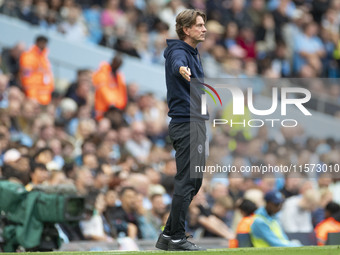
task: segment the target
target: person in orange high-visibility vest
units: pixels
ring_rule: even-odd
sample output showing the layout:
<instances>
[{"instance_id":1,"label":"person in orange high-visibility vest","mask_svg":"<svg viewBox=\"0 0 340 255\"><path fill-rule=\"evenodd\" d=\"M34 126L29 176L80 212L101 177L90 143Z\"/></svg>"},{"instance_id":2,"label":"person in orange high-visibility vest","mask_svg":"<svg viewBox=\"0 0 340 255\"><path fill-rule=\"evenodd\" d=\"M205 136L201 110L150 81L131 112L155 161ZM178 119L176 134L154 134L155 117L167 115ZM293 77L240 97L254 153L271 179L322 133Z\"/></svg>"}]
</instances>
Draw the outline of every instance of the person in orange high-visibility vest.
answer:
<instances>
[{"instance_id":1,"label":"person in orange high-visibility vest","mask_svg":"<svg viewBox=\"0 0 340 255\"><path fill-rule=\"evenodd\" d=\"M249 200L245 199L244 198L238 207L243 217L239 223L238 223L236 231L236 234L249 234L251 229L251 226L254 221L255 217L255 212L257 208L256 204ZM238 247L238 243L237 239L231 239L229 243L229 248L236 248Z\"/></svg>"},{"instance_id":2,"label":"person in orange high-visibility vest","mask_svg":"<svg viewBox=\"0 0 340 255\"><path fill-rule=\"evenodd\" d=\"M20 66L20 78L22 87L27 97L35 99L42 105L46 105L50 103L52 97L52 93L54 89L54 83L53 74L51 69L51 65L47 57L47 49L48 39L44 36L37 36L35 43L31 48L31 49L25 52L21 55L19 64Z\"/></svg>"},{"instance_id":3,"label":"person in orange high-visibility vest","mask_svg":"<svg viewBox=\"0 0 340 255\"><path fill-rule=\"evenodd\" d=\"M93 78L93 83L96 89L95 96L95 105L96 119L99 120L103 117L104 113L112 106L122 110L126 107L127 101L127 93L125 81L123 74L120 72L118 70L122 64L122 58L118 55L112 59L111 65L106 62L102 63L98 70L94 73Z\"/></svg>"},{"instance_id":4,"label":"person in orange high-visibility vest","mask_svg":"<svg viewBox=\"0 0 340 255\"><path fill-rule=\"evenodd\" d=\"M325 245L327 240L328 234L329 233L333 233L340 232L340 222L336 221L332 216L336 213L340 212L340 205L334 202L330 202L326 205L325 212L325 220L321 221L315 228L314 230L317 238L317 244L321 246Z\"/></svg>"}]
</instances>

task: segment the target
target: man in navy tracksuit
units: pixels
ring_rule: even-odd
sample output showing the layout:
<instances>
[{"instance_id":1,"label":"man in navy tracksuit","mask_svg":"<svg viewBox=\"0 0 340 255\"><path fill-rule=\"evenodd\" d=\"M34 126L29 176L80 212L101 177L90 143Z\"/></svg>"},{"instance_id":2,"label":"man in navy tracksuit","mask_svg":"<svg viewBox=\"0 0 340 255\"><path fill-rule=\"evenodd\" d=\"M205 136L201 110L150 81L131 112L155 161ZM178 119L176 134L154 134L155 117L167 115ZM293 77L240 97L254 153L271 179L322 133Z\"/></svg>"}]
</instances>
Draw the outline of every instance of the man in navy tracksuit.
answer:
<instances>
[{"instance_id":1,"label":"man in navy tracksuit","mask_svg":"<svg viewBox=\"0 0 340 255\"><path fill-rule=\"evenodd\" d=\"M205 166L205 151L206 133L205 120L209 119L209 115L201 115L201 109L200 105L203 85L200 84L204 81L204 75L202 66L197 48L197 44L205 40L205 35L206 31L205 24L206 18L205 14L199 11L189 9L181 12L176 19L176 30L180 40L167 40L168 46L163 54L166 59L165 67L166 73L167 99L171 121L169 127L169 134L176 152L176 159L177 173L175 177L175 185L170 214L163 232L159 237L155 247L164 250L203 250L191 242L189 242L185 236L185 221L189 205L201 186L203 177L201 173L195 173L195 166ZM190 82L193 79L199 82Z\"/></svg>"}]
</instances>

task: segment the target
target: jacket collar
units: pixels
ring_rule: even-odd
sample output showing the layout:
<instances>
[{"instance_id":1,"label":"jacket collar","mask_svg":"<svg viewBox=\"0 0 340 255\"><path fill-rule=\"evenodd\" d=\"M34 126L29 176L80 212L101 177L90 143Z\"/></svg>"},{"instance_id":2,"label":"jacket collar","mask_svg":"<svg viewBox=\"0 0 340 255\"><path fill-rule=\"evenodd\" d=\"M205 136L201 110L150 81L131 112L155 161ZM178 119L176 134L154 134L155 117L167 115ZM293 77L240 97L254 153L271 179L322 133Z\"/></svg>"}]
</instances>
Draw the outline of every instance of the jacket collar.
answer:
<instances>
[{"instance_id":1,"label":"jacket collar","mask_svg":"<svg viewBox=\"0 0 340 255\"><path fill-rule=\"evenodd\" d=\"M48 52L47 48L46 48L42 51L35 45L33 45L31 49L31 51L32 51L37 54L39 55L43 55L46 56Z\"/></svg>"}]
</instances>

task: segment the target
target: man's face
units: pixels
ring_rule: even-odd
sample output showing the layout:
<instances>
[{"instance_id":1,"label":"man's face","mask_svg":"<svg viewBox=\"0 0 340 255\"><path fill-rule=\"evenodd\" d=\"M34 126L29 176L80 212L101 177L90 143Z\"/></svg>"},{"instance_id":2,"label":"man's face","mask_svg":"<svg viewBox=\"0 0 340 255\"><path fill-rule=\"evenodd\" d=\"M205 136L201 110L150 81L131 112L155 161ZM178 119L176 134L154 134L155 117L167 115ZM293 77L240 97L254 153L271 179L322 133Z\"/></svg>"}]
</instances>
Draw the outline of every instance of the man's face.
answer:
<instances>
[{"instance_id":1,"label":"man's face","mask_svg":"<svg viewBox=\"0 0 340 255\"><path fill-rule=\"evenodd\" d=\"M36 44L38 48L42 51L47 47L47 42L43 41L38 41L40 42L36 42L38 43Z\"/></svg>"},{"instance_id":2,"label":"man's face","mask_svg":"<svg viewBox=\"0 0 340 255\"><path fill-rule=\"evenodd\" d=\"M282 207L282 203L276 204L277 203L267 202L266 209L269 215L274 215L278 213L281 209Z\"/></svg>"},{"instance_id":3,"label":"man's face","mask_svg":"<svg viewBox=\"0 0 340 255\"><path fill-rule=\"evenodd\" d=\"M46 164L51 161L53 160L53 155L51 151L49 151L47 150L42 152L37 156L36 161L36 162Z\"/></svg>"},{"instance_id":4,"label":"man's face","mask_svg":"<svg viewBox=\"0 0 340 255\"><path fill-rule=\"evenodd\" d=\"M39 168L39 167L35 169L34 173L31 174L32 182L34 182L34 184L41 184L48 179L49 175L48 171L45 169Z\"/></svg>"},{"instance_id":5,"label":"man's face","mask_svg":"<svg viewBox=\"0 0 340 255\"><path fill-rule=\"evenodd\" d=\"M154 197L152 201L152 206L154 210L154 212L160 216L164 214L166 210L166 207L163 200L163 196L162 195L158 195Z\"/></svg>"},{"instance_id":6,"label":"man's face","mask_svg":"<svg viewBox=\"0 0 340 255\"><path fill-rule=\"evenodd\" d=\"M136 209L136 199L137 195L135 191L131 190L126 190L121 198L121 200L123 207L129 208L129 210L133 210L132 211Z\"/></svg>"},{"instance_id":7,"label":"man's face","mask_svg":"<svg viewBox=\"0 0 340 255\"><path fill-rule=\"evenodd\" d=\"M89 93L90 93L91 87L91 85L89 81L85 79L83 79L78 82L77 92L76 90L76 92L78 96L84 99L86 99L87 98Z\"/></svg>"},{"instance_id":8,"label":"man's face","mask_svg":"<svg viewBox=\"0 0 340 255\"><path fill-rule=\"evenodd\" d=\"M192 26L186 29L188 30L186 31L188 35L193 41L198 42L196 43L203 42L205 39L205 35L207 30L205 26L205 23L202 17L201 16L197 16L196 21L196 23Z\"/></svg>"}]
</instances>

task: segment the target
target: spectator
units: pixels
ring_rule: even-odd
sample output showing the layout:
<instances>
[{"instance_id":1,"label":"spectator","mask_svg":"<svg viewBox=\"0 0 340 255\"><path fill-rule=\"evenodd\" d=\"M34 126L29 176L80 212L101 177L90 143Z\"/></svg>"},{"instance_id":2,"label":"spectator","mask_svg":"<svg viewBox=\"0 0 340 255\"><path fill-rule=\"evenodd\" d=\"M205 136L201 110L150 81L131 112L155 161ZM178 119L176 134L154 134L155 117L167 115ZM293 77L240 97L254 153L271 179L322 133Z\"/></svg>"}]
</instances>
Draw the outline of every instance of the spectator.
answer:
<instances>
[{"instance_id":1,"label":"spectator","mask_svg":"<svg viewBox=\"0 0 340 255\"><path fill-rule=\"evenodd\" d=\"M244 198L238 207L243 217L239 224L238 224L236 232L237 234L250 233L252 223L254 222L255 216L255 212L257 209L257 208L256 204L249 200L245 199Z\"/></svg>"},{"instance_id":2,"label":"spectator","mask_svg":"<svg viewBox=\"0 0 340 255\"><path fill-rule=\"evenodd\" d=\"M10 122L10 126L11 140L28 146L32 146L32 141L29 136L21 131L19 120L20 111L22 107L22 103L21 101L13 99L9 101L8 110L8 114Z\"/></svg>"},{"instance_id":3,"label":"spectator","mask_svg":"<svg viewBox=\"0 0 340 255\"><path fill-rule=\"evenodd\" d=\"M256 57L255 38L254 32L253 32L252 28L248 27L242 27L240 31L240 35L236 40L237 44L243 49L245 50L246 54L245 53L245 58L251 58L251 59Z\"/></svg>"},{"instance_id":4,"label":"spectator","mask_svg":"<svg viewBox=\"0 0 340 255\"><path fill-rule=\"evenodd\" d=\"M274 52L276 46L275 29L275 23L272 14L268 13L265 13L262 18L261 23L261 25L257 28L256 33L255 40L256 38L256 49L258 53L258 58L263 58L269 55L270 53Z\"/></svg>"},{"instance_id":5,"label":"spectator","mask_svg":"<svg viewBox=\"0 0 340 255\"><path fill-rule=\"evenodd\" d=\"M49 9L53 11L59 12L61 8L63 3L62 4L62 0L52 0L50 1L49 2Z\"/></svg>"},{"instance_id":6,"label":"spectator","mask_svg":"<svg viewBox=\"0 0 340 255\"><path fill-rule=\"evenodd\" d=\"M127 85L127 90L128 102L137 102L137 101L139 97L139 85L137 83L133 82Z\"/></svg>"},{"instance_id":7,"label":"spectator","mask_svg":"<svg viewBox=\"0 0 340 255\"><path fill-rule=\"evenodd\" d=\"M251 229L251 225L253 224L255 217L255 212L257 208L256 204L249 200L245 199L243 199L238 206L239 211L241 212L242 218L238 224L237 227L236 231L236 235L241 234L249 234ZM236 248L238 247L238 243L237 239L232 239L234 240L230 240L229 247L232 248Z\"/></svg>"},{"instance_id":8,"label":"spectator","mask_svg":"<svg viewBox=\"0 0 340 255\"><path fill-rule=\"evenodd\" d=\"M260 26L262 19L265 13L265 1L263 0L252 0L249 8L247 8L247 13L249 16L252 22L253 25L254 23L254 27L256 27Z\"/></svg>"},{"instance_id":9,"label":"spectator","mask_svg":"<svg viewBox=\"0 0 340 255\"><path fill-rule=\"evenodd\" d=\"M118 0L107 0L106 3L105 9L103 11L101 15L101 24L104 30L104 34L111 34L114 32L114 28L118 20L124 15L122 11L120 9L120 1Z\"/></svg>"},{"instance_id":10,"label":"spectator","mask_svg":"<svg viewBox=\"0 0 340 255\"><path fill-rule=\"evenodd\" d=\"M221 1L217 1L213 0L212 2L211 0L206 2L207 16L208 20L213 19L214 19L220 22L225 18L225 13L227 13L230 8L230 5L225 2ZM223 25L225 25L224 23Z\"/></svg>"},{"instance_id":11,"label":"spectator","mask_svg":"<svg viewBox=\"0 0 340 255\"><path fill-rule=\"evenodd\" d=\"M238 45L236 39L238 35L239 31L237 24L234 22L229 22L226 27L226 31L224 41L223 43L224 45L228 50L228 51L233 57L244 58L246 54L246 52L242 47Z\"/></svg>"},{"instance_id":12,"label":"spectator","mask_svg":"<svg viewBox=\"0 0 340 255\"><path fill-rule=\"evenodd\" d=\"M82 70L78 72L78 79L76 83L70 85L70 86L67 91L65 96L72 99L76 102L78 107L85 105L90 104L93 93L91 93L91 90L92 84L90 79L85 76L88 76L88 70Z\"/></svg>"},{"instance_id":13,"label":"spectator","mask_svg":"<svg viewBox=\"0 0 340 255\"><path fill-rule=\"evenodd\" d=\"M176 17L179 13L185 9L184 5L182 0L176 0L168 2L167 6L160 12L159 17L160 19L168 25L169 29L169 36L174 38L176 37L176 33L174 24L176 23Z\"/></svg>"},{"instance_id":14,"label":"spectator","mask_svg":"<svg viewBox=\"0 0 340 255\"><path fill-rule=\"evenodd\" d=\"M67 39L73 41L78 42L82 42L86 41L87 37L87 29L85 24L83 23L81 15L81 7L77 5L74 5L70 7L69 6L67 14L64 21L59 25L59 31L64 34Z\"/></svg>"},{"instance_id":15,"label":"spectator","mask_svg":"<svg viewBox=\"0 0 340 255\"><path fill-rule=\"evenodd\" d=\"M106 193L105 195L105 199L107 206L105 211L109 211L113 209L116 205L118 198L117 192L115 190L111 189L109 189ZM109 209L110 207L111 209Z\"/></svg>"},{"instance_id":16,"label":"spectator","mask_svg":"<svg viewBox=\"0 0 340 255\"><path fill-rule=\"evenodd\" d=\"M33 159L36 163L40 163L45 165L53 160L53 151L48 147L44 147L39 149L38 149L34 155L33 154Z\"/></svg>"},{"instance_id":17,"label":"spectator","mask_svg":"<svg viewBox=\"0 0 340 255\"><path fill-rule=\"evenodd\" d=\"M100 120L104 114L108 110L111 105L119 109L124 109L127 103L127 97L126 86L123 74L117 70L121 67L123 62L121 56L117 55L112 60L111 65L107 63L103 63L100 67L98 71L94 73L93 79L93 83L96 88L95 97L95 103L96 119Z\"/></svg>"},{"instance_id":18,"label":"spectator","mask_svg":"<svg viewBox=\"0 0 340 255\"><path fill-rule=\"evenodd\" d=\"M63 171L59 170L51 170L50 175L48 181L48 185L55 186L59 186L66 184L71 184L72 182L72 180L67 178L66 174Z\"/></svg>"},{"instance_id":19,"label":"spectator","mask_svg":"<svg viewBox=\"0 0 340 255\"><path fill-rule=\"evenodd\" d=\"M84 10L83 15L87 25L89 41L96 44L99 44L103 36L103 33L101 29L101 25L100 20L101 12L100 5L95 4L97 5L93 5L89 8Z\"/></svg>"},{"instance_id":20,"label":"spectator","mask_svg":"<svg viewBox=\"0 0 340 255\"><path fill-rule=\"evenodd\" d=\"M225 182L219 181L217 180L215 183L212 179L209 192L207 195L207 200L210 206L212 207L213 205L219 198L224 197L228 195L228 188Z\"/></svg>"},{"instance_id":21,"label":"spectator","mask_svg":"<svg viewBox=\"0 0 340 255\"><path fill-rule=\"evenodd\" d=\"M9 80L7 76L0 74L0 108L4 109L8 108L9 104L8 93L8 88L7 90Z\"/></svg>"},{"instance_id":22,"label":"spectator","mask_svg":"<svg viewBox=\"0 0 340 255\"><path fill-rule=\"evenodd\" d=\"M224 223L229 227L231 227L232 223L232 219L233 215L234 204L233 199L229 196L225 196L227 197L222 197L218 199L217 199L215 203L211 209L212 214L222 221Z\"/></svg>"},{"instance_id":23,"label":"spectator","mask_svg":"<svg viewBox=\"0 0 340 255\"><path fill-rule=\"evenodd\" d=\"M60 102L59 106L57 109L56 116L56 123L57 123L63 126L65 130L68 134L72 134L72 133L70 125L71 120L75 117L76 114L78 109L77 105L75 101L69 98L63 98Z\"/></svg>"},{"instance_id":24,"label":"spectator","mask_svg":"<svg viewBox=\"0 0 340 255\"><path fill-rule=\"evenodd\" d=\"M48 39L43 36L38 36L36 39L35 45L28 51L22 54L20 58L20 71L21 83L27 97L35 99L42 105L48 105L51 101L51 97L54 87L54 83L53 76L50 63L47 57L47 47Z\"/></svg>"},{"instance_id":25,"label":"spectator","mask_svg":"<svg viewBox=\"0 0 340 255\"><path fill-rule=\"evenodd\" d=\"M287 15L287 11L289 7L289 5L291 1L289 0L284 0L280 1L275 1L280 3L278 5L277 7L272 13L275 23L275 31L276 37L280 38L281 34L281 30L284 25L289 21L289 19Z\"/></svg>"},{"instance_id":26,"label":"spectator","mask_svg":"<svg viewBox=\"0 0 340 255\"><path fill-rule=\"evenodd\" d=\"M85 153L81 155L82 157L82 165L88 167L90 169L91 169L92 174L95 175L96 169L97 169L99 164L98 161L97 155L94 153Z\"/></svg>"},{"instance_id":27,"label":"spectator","mask_svg":"<svg viewBox=\"0 0 340 255\"><path fill-rule=\"evenodd\" d=\"M18 183L24 186L28 184L30 180L30 169L29 158L26 156L21 154L18 150L14 149L8 149L3 155L3 159L2 174L5 179L9 181Z\"/></svg>"},{"instance_id":28,"label":"spectator","mask_svg":"<svg viewBox=\"0 0 340 255\"><path fill-rule=\"evenodd\" d=\"M53 139L49 140L48 144L51 149L53 153L53 162L56 164L57 170L60 170L63 166L65 162L62 156L62 142L57 138L51 138Z\"/></svg>"},{"instance_id":29,"label":"spectator","mask_svg":"<svg viewBox=\"0 0 340 255\"><path fill-rule=\"evenodd\" d=\"M5 0L0 9L0 13L1 13L8 16L15 17L19 18L19 13L16 7L17 7L16 2L11 0Z\"/></svg>"},{"instance_id":30,"label":"spectator","mask_svg":"<svg viewBox=\"0 0 340 255\"><path fill-rule=\"evenodd\" d=\"M139 107L142 111L142 117L145 122L146 126L146 132L149 139L155 144L160 146L164 146L164 138L167 134L166 126L167 124L166 113L167 115L167 108L164 102L157 100L151 92L147 94L143 95L139 98Z\"/></svg>"},{"instance_id":31,"label":"spectator","mask_svg":"<svg viewBox=\"0 0 340 255\"><path fill-rule=\"evenodd\" d=\"M203 232L202 235L206 237L221 237L227 239L227 240L232 239L235 237L233 232L231 230L224 222L215 215L214 215L209 207L204 194L202 188L194 198L189 208L189 224L191 229L197 231L200 226Z\"/></svg>"},{"instance_id":32,"label":"spectator","mask_svg":"<svg viewBox=\"0 0 340 255\"><path fill-rule=\"evenodd\" d=\"M281 77L290 77L292 73L291 67L290 64L288 57L288 54L287 47L283 41L277 43L272 62L272 69Z\"/></svg>"},{"instance_id":33,"label":"spectator","mask_svg":"<svg viewBox=\"0 0 340 255\"><path fill-rule=\"evenodd\" d=\"M131 138L130 140L126 142L125 146L127 151L133 156L141 163L145 162L148 158L151 149L151 145L152 145L150 141L146 136L145 131L145 124L142 122L135 122L131 124L131 129L132 133Z\"/></svg>"},{"instance_id":34,"label":"spectator","mask_svg":"<svg viewBox=\"0 0 340 255\"><path fill-rule=\"evenodd\" d=\"M39 134L39 138L40 138L46 142L54 137L56 133L55 132L55 127L52 119L50 119L44 123L43 124L40 128Z\"/></svg>"},{"instance_id":35,"label":"spectator","mask_svg":"<svg viewBox=\"0 0 340 255\"><path fill-rule=\"evenodd\" d=\"M79 125L78 123L76 134L75 132L76 144L76 149L79 150L79 148L83 142L94 134L96 129L96 124L94 120L90 118L84 118L79 120Z\"/></svg>"},{"instance_id":36,"label":"spectator","mask_svg":"<svg viewBox=\"0 0 340 255\"><path fill-rule=\"evenodd\" d=\"M81 80L85 79L86 80L90 80L91 82L92 76L92 72L90 69L86 69L87 68L83 69L78 69L77 72L77 77L75 81L70 84L66 91L65 96L66 97L71 97L72 99L72 95L75 93L77 86L78 82Z\"/></svg>"},{"instance_id":37,"label":"spectator","mask_svg":"<svg viewBox=\"0 0 340 255\"><path fill-rule=\"evenodd\" d=\"M82 167L77 170L76 175L75 184L79 195L83 195L86 196L93 188L94 183L94 179L90 170L86 167Z\"/></svg>"},{"instance_id":38,"label":"spectator","mask_svg":"<svg viewBox=\"0 0 340 255\"><path fill-rule=\"evenodd\" d=\"M340 222L337 221L332 217L339 212L340 212L340 205L334 202L330 202L326 205L325 210L325 220L324 220L317 225L314 230L316 234L318 245L322 246L326 244L328 233L333 233L340 232Z\"/></svg>"},{"instance_id":39,"label":"spectator","mask_svg":"<svg viewBox=\"0 0 340 255\"><path fill-rule=\"evenodd\" d=\"M152 207L148 212L147 210L146 217L147 221L152 225L158 236L162 228L163 224L162 219L166 211L166 206L164 202L163 195L164 194L154 194L150 197L151 205L152 203Z\"/></svg>"},{"instance_id":40,"label":"spectator","mask_svg":"<svg viewBox=\"0 0 340 255\"><path fill-rule=\"evenodd\" d=\"M11 149L9 148L10 138L10 133L8 129L8 125L7 127L6 124L3 120L1 113L0 116L1 121L0 128L0 142L1 140L0 147L0 166L2 166L4 162L3 159L4 153L5 153L7 149Z\"/></svg>"},{"instance_id":41,"label":"spectator","mask_svg":"<svg viewBox=\"0 0 340 255\"><path fill-rule=\"evenodd\" d=\"M320 201L320 195L318 191L313 189L305 191L302 195L298 196L293 196L287 199L283 204L280 217L280 221L282 225L285 232L294 233L299 232L303 232L308 233L313 231L312 218L312 212L318 208Z\"/></svg>"},{"instance_id":42,"label":"spectator","mask_svg":"<svg viewBox=\"0 0 340 255\"><path fill-rule=\"evenodd\" d=\"M281 192L286 199L290 197L295 196L299 194L299 190L302 184L302 176L301 176L298 174L289 174L285 180L285 183L283 188L281 191Z\"/></svg>"},{"instance_id":43,"label":"spectator","mask_svg":"<svg viewBox=\"0 0 340 255\"><path fill-rule=\"evenodd\" d=\"M120 192L120 196L121 206L117 207L112 210L106 212L107 221L115 227L117 231L118 236L124 235L129 237L133 239L140 238L142 237L138 224L137 213L137 193L134 188L130 187L124 187Z\"/></svg>"},{"instance_id":44,"label":"spectator","mask_svg":"<svg viewBox=\"0 0 340 255\"><path fill-rule=\"evenodd\" d=\"M48 14L48 5L46 1L42 0L37 0L33 9L33 12L27 17L27 21L34 25L38 26L42 28L48 28L47 18Z\"/></svg>"},{"instance_id":45,"label":"spectator","mask_svg":"<svg viewBox=\"0 0 340 255\"><path fill-rule=\"evenodd\" d=\"M284 247L299 246L289 240L280 225L278 220L276 216L281 209L282 204L284 200L282 194L275 191L271 191L265 194L265 198L266 202L266 206L258 209L255 213L255 219L251 227L251 231L250 231L252 243L253 243L254 247L268 247L272 246L277 247Z\"/></svg>"},{"instance_id":46,"label":"spectator","mask_svg":"<svg viewBox=\"0 0 340 255\"><path fill-rule=\"evenodd\" d=\"M332 1L333 0L314 0L316 1L312 1L312 8L311 12L315 21L319 23L320 23L323 16Z\"/></svg>"},{"instance_id":47,"label":"spectator","mask_svg":"<svg viewBox=\"0 0 340 255\"><path fill-rule=\"evenodd\" d=\"M106 192L108 189L108 184L110 177L110 176L105 173L103 169L105 167L103 163L102 165L99 166L97 170L94 171L94 188L102 192Z\"/></svg>"},{"instance_id":48,"label":"spectator","mask_svg":"<svg viewBox=\"0 0 340 255\"><path fill-rule=\"evenodd\" d=\"M229 196L232 198L233 204L239 199L243 197L244 193L243 189L244 187L244 179L242 175L237 173L230 173L228 177L229 180L228 191ZM239 167L235 159L234 163L236 167ZM244 161L242 160L243 161L239 163L242 165L244 164Z\"/></svg>"},{"instance_id":49,"label":"spectator","mask_svg":"<svg viewBox=\"0 0 340 255\"><path fill-rule=\"evenodd\" d=\"M89 210L89 214L87 219L80 222L81 230L82 228L82 233L87 240L94 240L99 241L112 242L113 238L109 235L111 234L109 225L108 225L104 216L103 215L104 210L105 212L106 206L105 197L104 193L99 193L97 194L95 193L90 196L88 200L93 199L95 201L88 201L88 208L90 208L93 210Z\"/></svg>"},{"instance_id":50,"label":"spectator","mask_svg":"<svg viewBox=\"0 0 340 255\"><path fill-rule=\"evenodd\" d=\"M296 52L294 60L294 68L295 72L300 74L303 77L313 77L316 75L320 75L322 70L322 65L321 60L325 55L325 51L322 43L319 37L317 36L318 32L318 26L314 21L304 26L303 33L294 38L295 42L295 52Z\"/></svg>"},{"instance_id":51,"label":"spectator","mask_svg":"<svg viewBox=\"0 0 340 255\"><path fill-rule=\"evenodd\" d=\"M41 163L36 163L34 161L31 167L31 172L30 174L31 182L25 186L26 190L30 191L35 187L43 184L47 181L49 177L49 173L47 169L45 164Z\"/></svg>"},{"instance_id":52,"label":"spectator","mask_svg":"<svg viewBox=\"0 0 340 255\"><path fill-rule=\"evenodd\" d=\"M226 25L230 22L234 22L237 24L239 28L249 27L253 24L251 18L247 12L245 8L245 1L243 0L232 0L231 7L227 12L226 15L222 15L222 24Z\"/></svg>"},{"instance_id":53,"label":"spectator","mask_svg":"<svg viewBox=\"0 0 340 255\"><path fill-rule=\"evenodd\" d=\"M140 192L137 196L137 205L136 203L137 209L137 218L138 226L140 230L142 238L142 239L149 240L157 240L160 231L154 228L152 224L147 220L146 215L146 208L143 203L144 199L143 195Z\"/></svg>"},{"instance_id":54,"label":"spectator","mask_svg":"<svg viewBox=\"0 0 340 255\"><path fill-rule=\"evenodd\" d=\"M12 47L13 48L7 48L9 49L4 48L1 55L2 63L5 68L3 71L5 75L10 75L10 84L13 85L19 86L19 68L20 70L19 64L19 60L21 55L25 50L25 45L23 42L19 42Z\"/></svg>"}]
</instances>

